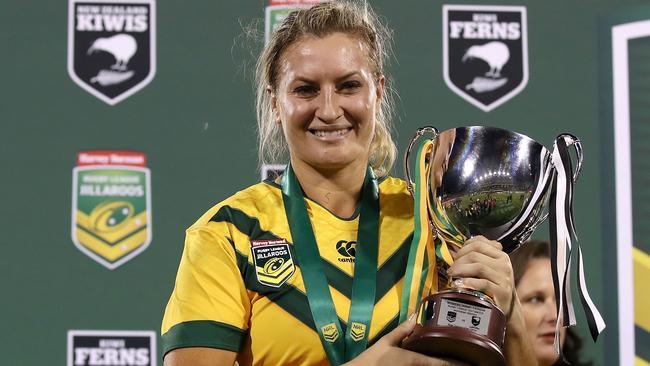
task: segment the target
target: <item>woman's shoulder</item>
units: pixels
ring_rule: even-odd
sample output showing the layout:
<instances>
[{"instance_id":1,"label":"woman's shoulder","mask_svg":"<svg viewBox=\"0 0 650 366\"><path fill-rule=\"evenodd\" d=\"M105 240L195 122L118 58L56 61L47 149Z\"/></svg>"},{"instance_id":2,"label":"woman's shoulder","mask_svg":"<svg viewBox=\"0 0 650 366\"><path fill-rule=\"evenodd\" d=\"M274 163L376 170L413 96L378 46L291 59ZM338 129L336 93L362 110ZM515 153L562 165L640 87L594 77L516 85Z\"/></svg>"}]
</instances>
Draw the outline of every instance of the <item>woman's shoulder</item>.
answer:
<instances>
[{"instance_id":1,"label":"woman's shoulder","mask_svg":"<svg viewBox=\"0 0 650 366\"><path fill-rule=\"evenodd\" d=\"M281 204L282 199L281 188L276 184L270 181L265 181L250 186L235 193L229 197L214 205L203 214L192 226L203 226L221 216L231 216L234 214L256 217L269 211L273 211L283 207Z\"/></svg>"},{"instance_id":2,"label":"woman's shoulder","mask_svg":"<svg viewBox=\"0 0 650 366\"><path fill-rule=\"evenodd\" d=\"M379 188L381 196L391 196L396 197L409 196L410 198L410 194L408 191L406 182L402 179L390 176L386 176L388 177L381 178L378 183Z\"/></svg>"},{"instance_id":3,"label":"woman's shoulder","mask_svg":"<svg viewBox=\"0 0 650 366\"><path fill-rule=\"evenodd\" d=\"M388 209L394 210L396 215L408 215L412 214L413 200L407 188L407 184L404 180L389 176L379 181L380 200L384 213Z\"/></svg>"}]
</instances>

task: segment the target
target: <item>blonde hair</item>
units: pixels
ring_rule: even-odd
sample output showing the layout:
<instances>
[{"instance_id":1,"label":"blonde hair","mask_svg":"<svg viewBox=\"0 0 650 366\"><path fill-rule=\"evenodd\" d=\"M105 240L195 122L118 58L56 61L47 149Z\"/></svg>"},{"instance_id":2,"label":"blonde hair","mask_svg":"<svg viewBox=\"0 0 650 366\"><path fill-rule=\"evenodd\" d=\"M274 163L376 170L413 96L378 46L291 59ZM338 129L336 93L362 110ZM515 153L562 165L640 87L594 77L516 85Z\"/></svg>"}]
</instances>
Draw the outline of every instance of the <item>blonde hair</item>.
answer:
<instances>
[{"instance_id":1,"label":"blonde hair","mask_svg":"<svg viewBox=\"0 0 650 366\"><path fill-rule=\"evenodd\" d=\"M332 33L339 32L356 36L368 46L368 58L376 83L384 73L384 66L390 53L390 31L380 23L376 15L366 3L354 3L350 1L329 1L290 13L273 33L258 59L256 66L256 106L258 129L259 148L258 155L260 164L274 163L288 159L288 147L281 129L275 122L272 110L271 98L268 88L276 90L279 78L279 66L283 52L303 36L324 37ZM375 120L375 131L370 148L370 164L377 177L385 177L392 168L397 154L397 149L391 135L391 121L393 113L393 93L390 82L386 76L383 96Z\"/></svg>"}]
</instances>

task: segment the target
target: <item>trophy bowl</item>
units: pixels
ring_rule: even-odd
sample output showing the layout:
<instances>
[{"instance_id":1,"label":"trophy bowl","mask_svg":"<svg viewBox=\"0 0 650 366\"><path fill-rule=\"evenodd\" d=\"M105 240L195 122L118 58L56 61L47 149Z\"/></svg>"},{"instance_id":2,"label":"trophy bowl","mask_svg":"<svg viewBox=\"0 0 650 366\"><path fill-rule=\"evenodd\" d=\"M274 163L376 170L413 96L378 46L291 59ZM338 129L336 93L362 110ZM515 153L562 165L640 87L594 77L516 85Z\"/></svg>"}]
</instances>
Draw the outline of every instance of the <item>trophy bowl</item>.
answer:
<instances>
[{"instance_id":1,"label":"trophy bowl","mask_svg":"<svg viewBox=\"0 0 650 366\"><path fill-rule=\"evenodd\" d=\"M439 133L432 127L426 127L418 130L405 155L405 168L409 190L413 191L408 165L409 154L415 141L427 132L433 134L433 147L427 158L428 209L431 226L438 239L460 248L466 239L479 235L501 242L504 252L512 252L527 240L548 215L548 198L551 184L555 176L551 153L543 145L524 135L499 128L479 126L452 128ZM412 334L403 343L404 348L430 355L456 358L481 366L506 365L502 349L507 317L488 296L480 292L462 288L448 288L422 300L418 310L417 324ZM579 140L573 136L567 134L559 136L569 140L576 150L578 161L573 180L577 179L582 163L582 150ZM444 271L438 271L444 277Z\"/></svg>"}]
</instances>

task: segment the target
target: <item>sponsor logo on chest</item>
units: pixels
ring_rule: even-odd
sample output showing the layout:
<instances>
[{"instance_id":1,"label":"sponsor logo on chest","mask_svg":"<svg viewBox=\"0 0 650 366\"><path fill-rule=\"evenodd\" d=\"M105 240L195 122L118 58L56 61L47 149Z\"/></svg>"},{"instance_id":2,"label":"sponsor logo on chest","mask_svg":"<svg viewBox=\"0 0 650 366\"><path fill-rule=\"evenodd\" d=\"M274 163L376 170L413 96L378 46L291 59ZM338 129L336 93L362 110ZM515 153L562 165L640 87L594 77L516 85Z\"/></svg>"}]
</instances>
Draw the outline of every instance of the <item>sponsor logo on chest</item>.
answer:
<instances>
[{"instance_id":1,"label":"sponsor logo on chest","mask_svg":"<svg viewBox=\"0 0 650 366\"><path fill-rule=\"evenodd\" d=\"M356 251L356 246L357 242L355 241L340 240L336 244L336 250L341 256L336 259L340 262L354 263L355 259Z\"/></svg>"}]
</instances>

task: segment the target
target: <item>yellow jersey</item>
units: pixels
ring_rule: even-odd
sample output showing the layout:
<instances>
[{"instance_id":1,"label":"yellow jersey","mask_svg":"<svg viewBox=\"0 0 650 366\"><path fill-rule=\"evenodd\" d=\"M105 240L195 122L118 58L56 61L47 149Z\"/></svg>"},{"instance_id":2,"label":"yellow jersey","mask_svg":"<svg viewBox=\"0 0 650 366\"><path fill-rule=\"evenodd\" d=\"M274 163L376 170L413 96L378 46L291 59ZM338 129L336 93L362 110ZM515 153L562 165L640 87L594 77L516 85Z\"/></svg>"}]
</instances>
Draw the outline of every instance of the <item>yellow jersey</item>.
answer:
<instances>
[{"instance_id":1,"label":"yellow jersey","mask_svg":"<svg viewBox=\"0 0 650 366\"><path fill-rule=\"evenodd\" d=\"M301 273L310 269L301 267L295 257L291 235L283 203L281 186L268 181L248 187L213 207L188 229L174 289L166 308L161 328L164 353L182 347L212 347L237 352L239 365L329 365L328 360L313 321ZM405 181L387 177L379 183L380 225L378 239L378 257L376 298L369 334L369 346L397 326L404 275L413 233L413 201L406 188ZM315 202L305 198L306 204L336 312L345 331L350 306L359 215L346 219L336 216Z\"/></svg>"}]
</instances>

